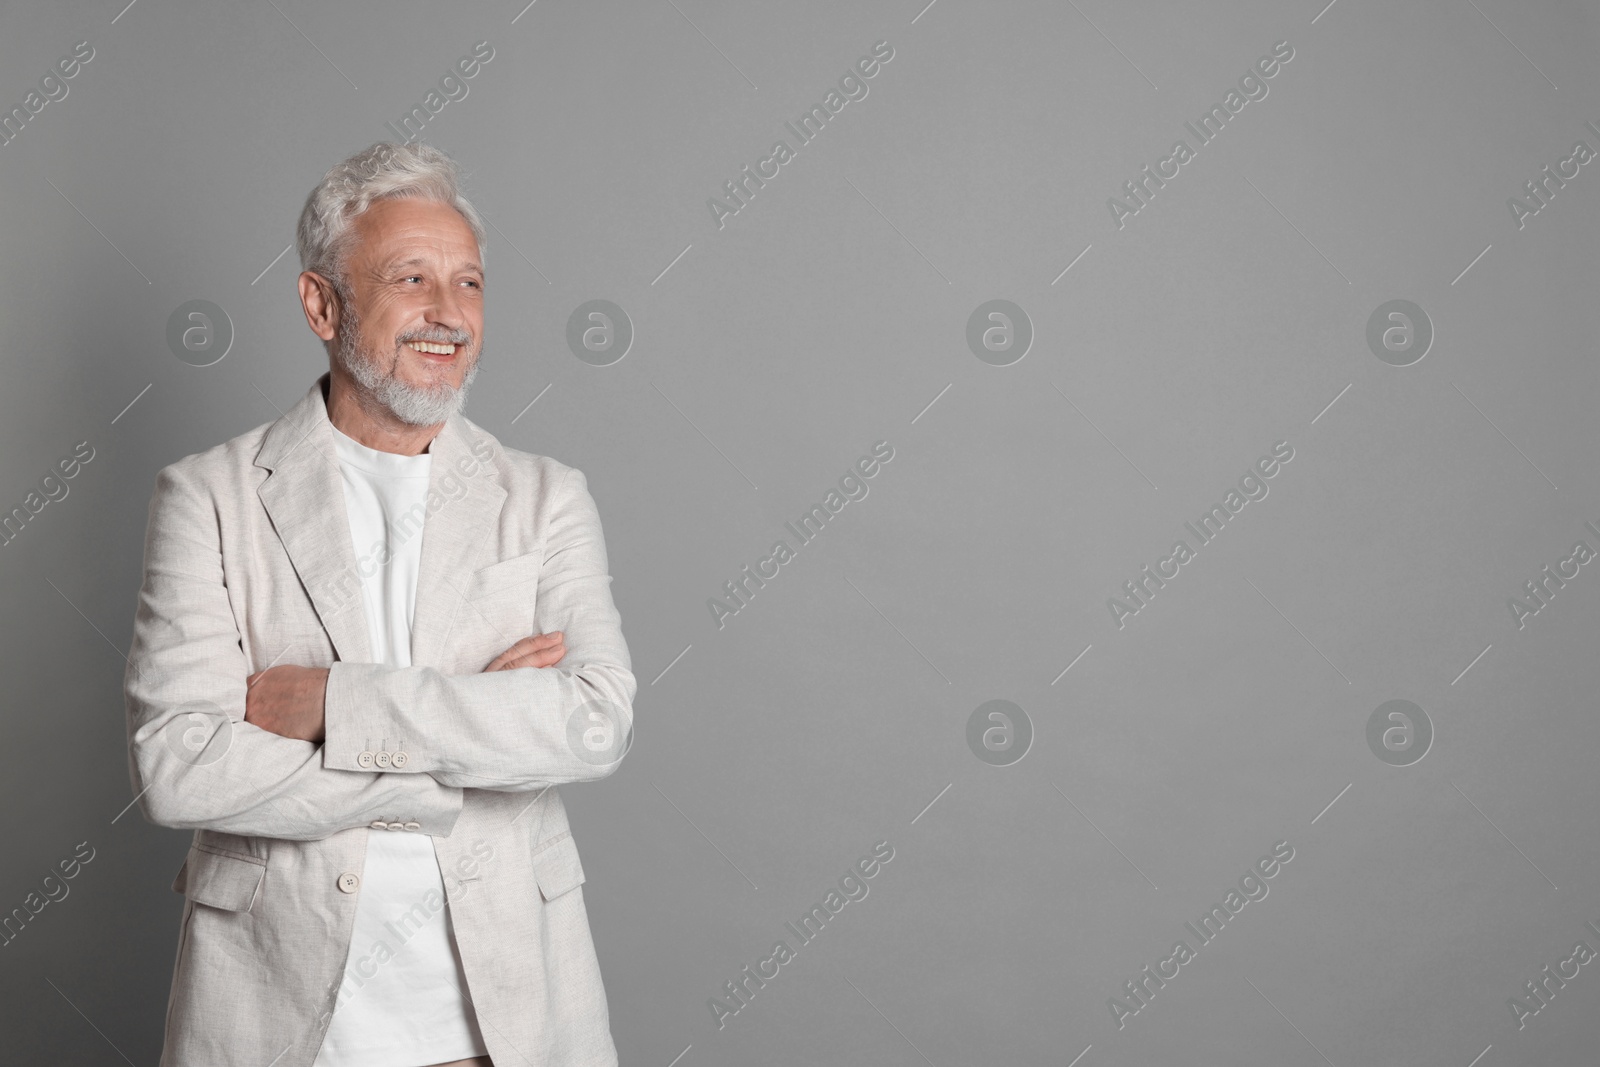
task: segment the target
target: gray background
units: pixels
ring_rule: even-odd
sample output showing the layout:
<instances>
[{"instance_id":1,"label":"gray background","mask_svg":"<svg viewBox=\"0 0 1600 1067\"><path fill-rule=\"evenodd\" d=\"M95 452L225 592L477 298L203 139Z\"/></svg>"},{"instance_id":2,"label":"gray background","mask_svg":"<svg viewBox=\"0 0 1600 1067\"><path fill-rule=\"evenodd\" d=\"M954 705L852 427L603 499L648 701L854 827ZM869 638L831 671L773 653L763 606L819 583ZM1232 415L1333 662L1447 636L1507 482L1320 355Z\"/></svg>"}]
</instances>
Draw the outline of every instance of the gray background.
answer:
<instances>
[{"instance_id":1,"label":"gray background","mask_svg":"<svg viewBox=\"0 0 1600 1067\"><path fill-rule=\"evenodd\" d=\"M1600 979L1588 965L1520 1033L1506 1001L1600 924L1595 634L1600 584L1588 565L1519 631L1507 601L1600 523L1594 355L1597 162L1519 229L1505 201L1581 139L1599 151L1595 6L1576 2L933 3L570 3L11 4L0 15L0 106L9 110L81 39L95 56L0 154L1 509L10 510L82 439L96 458L0 552L6 610L3 912L85 840L96 857L0 955L4 1043L24 1062L155 1063L182 900L168 889L189 839L130 812L122 687L149 495L159 467L278 417L327 365L294 296L293 225L306 194L328 166L377 139L480 39L495 55L422 133L468 169L467 191L491 222L486 357L466 413L507 444L581 467L598 502L639 689L635 748L611 779L563 790L589 879L584 887L624 1064L682 1064L1569 1064L1596 1045ZM879 439L896 450L869 487L720 631L705 605ZM720 231L705 203L881 39L895 50L868 88ZM1105 603L1282 439L1294 460L1122 630ZM895 859L721 1031L706 1004L882 839ZM1114 226L1106 203L1282 39L1295 57L1136 217ZM1279 840L1296 857L1121 1030L1107 1004ZM588 366L564 342L568 314L597 297L625 308L637 335L620 363ZM236 336L221 362L194 368L166 346L167 316L193 298L224 307ZM1020 363L988 366L966 346L967 316L996 297L1024 308L1036 337ZM1395 368L1367 347L1367 318L1393 298L1420 304L1436 332L1425 359ZM1420 763L1388 766L1366 744L1367 718L1392 698L1423 707L1436 735ZM1025 760L991 767L967 747L967 718L992 698L1019 704L1035 731Z\"/></svg>"}]
</instances>

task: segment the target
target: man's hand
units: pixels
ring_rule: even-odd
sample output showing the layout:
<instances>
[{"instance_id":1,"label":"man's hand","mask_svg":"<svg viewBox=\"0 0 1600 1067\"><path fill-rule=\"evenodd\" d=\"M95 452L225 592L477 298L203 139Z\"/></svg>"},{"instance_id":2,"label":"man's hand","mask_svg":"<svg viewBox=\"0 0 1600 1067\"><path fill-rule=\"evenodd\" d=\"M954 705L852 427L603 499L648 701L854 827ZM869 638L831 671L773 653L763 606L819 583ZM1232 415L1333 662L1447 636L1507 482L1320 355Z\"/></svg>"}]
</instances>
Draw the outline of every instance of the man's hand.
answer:
<instances>
[{"instance_id":1,"label":"man's hand","mask_svg":"<svg viewBox=\"0 0 1600 1067\"><path fill-rule=\"evenodd\" d=\"M547 634L538 634L522 639L498 656L485 668L484 672L522 668L552 666L565 655L564 634L560 631L554 631Z\"/></svg>"},{"instance_id":2,"label":"man's hand","mask_svg":"<svg viewBox=\"0 0 1600 1067\"><path fill-rule=\"evenodd\" d=\"M247 702L245 721L280 736L320 743L325 739L325 693L329 670L295 665L277 665L247 678Z\"/></svg>"}]
</instances>

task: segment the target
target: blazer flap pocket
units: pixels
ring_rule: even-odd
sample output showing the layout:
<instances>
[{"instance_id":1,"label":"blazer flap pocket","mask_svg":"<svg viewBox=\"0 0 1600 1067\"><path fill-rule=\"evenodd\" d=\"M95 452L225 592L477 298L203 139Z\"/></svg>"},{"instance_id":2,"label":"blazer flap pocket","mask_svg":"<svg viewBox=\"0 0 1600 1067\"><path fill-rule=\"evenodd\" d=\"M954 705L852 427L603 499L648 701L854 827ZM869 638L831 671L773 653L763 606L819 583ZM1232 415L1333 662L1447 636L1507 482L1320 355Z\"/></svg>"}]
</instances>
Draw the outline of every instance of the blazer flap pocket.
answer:
<instances>
[{"instance_id":1,"label":"blazer flap pocket","mask_svg":"<svg viewBox=\"0 0 1600 1067\"><path fill-rule=\"evenodd\" d=\"M469 598L475 600L497 594L515 592L519 598L532 599L536 592L538 579L544 560L543 545L532 551L495 562L474 572Z\"/></svg>"},{"instance_id":2,"label":"blazer flap pocket","mask_svg":"<svg viewBox=\"0 0 1600 1067\"><path fill-rule=\"evenodd\" d=\"M188 857L173 886L195 902L231 911L243 912L251 910L266 870L265 861L254 858L191 847Z\"/></svg>"},{"instance_id":3,"label":"blazer flap pocket","mask_svg":"<svg viewBox=\"0 0 1600 1067\"><path fill-rule=\"evenodd\" d=\"M547 902L575 888L586 880L574 839L569 832L564 832L555 839L540 847L532 856L532 866L542 896Z\"/></svg>"}]
</instances>

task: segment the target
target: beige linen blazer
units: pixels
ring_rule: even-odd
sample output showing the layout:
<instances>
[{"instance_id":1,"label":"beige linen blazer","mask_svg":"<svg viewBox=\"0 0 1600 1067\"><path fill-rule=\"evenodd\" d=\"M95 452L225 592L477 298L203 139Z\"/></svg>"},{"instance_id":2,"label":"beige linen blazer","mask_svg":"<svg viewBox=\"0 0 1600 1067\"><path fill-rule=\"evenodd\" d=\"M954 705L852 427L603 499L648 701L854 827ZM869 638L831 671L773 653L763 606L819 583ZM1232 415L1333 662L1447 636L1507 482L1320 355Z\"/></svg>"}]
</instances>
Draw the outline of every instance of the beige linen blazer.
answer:
<instances>
[{"instance_id":1,"label":"beige linen blazer","mask_svg":"<svg viewBox=\"0 0 1600 1067\"><path fill-rule=\"evenodd\" d=\"M311 1067L326 1031L344 974L370 978L386 960L349 953L368 835L377 832L426 833L433 839L472 1006L496 1067L616 1065L608 1008L583 898L584 873L556 785L610 775L631 741L635 681L612 595L600 520L582 472L547 457L511 450L462 415L452 416L431 444L430 489L424 513L401 518L402 535L422 537L409 668L373 664L358 576L374 565L366 546L353 546L325 398L326 374L283 418L160 470L149 510L143 574L125 683L131 778L143 813L153 824L195 830L191 848L172 888L185 896L160 1067ZM324 744L287 739L245 722L247 676L281 663L329 667ZM556 666L481 673L494 657L524 636L557 630L565 634L566 655ZM426 899L412 909L414 924L436 915L446 902ZM416 926L400 924L393 952Z\"/></svg>"}]
</instances>

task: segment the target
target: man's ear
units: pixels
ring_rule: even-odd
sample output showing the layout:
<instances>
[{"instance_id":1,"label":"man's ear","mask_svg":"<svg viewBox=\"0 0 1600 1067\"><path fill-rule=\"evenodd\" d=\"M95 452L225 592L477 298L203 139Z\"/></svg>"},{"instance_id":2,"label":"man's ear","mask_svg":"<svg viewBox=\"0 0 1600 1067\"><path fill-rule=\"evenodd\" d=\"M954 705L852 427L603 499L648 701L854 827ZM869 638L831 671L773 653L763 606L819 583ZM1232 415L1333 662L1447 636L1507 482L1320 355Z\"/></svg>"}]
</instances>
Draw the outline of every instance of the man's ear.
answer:
<instances>
[{"instance_id":1,"label":"man's ear","mask_svg":"<svg viewBox=\"0 0 1600 1067\"><path fill-rule=\"evenodd\" d=\"M313 271L303 271L297 281L300 298L308 324L314 333L325 342L332 341L337 335L341 309L335 289L328 279Z\"/></svg>"}]
</instances>

